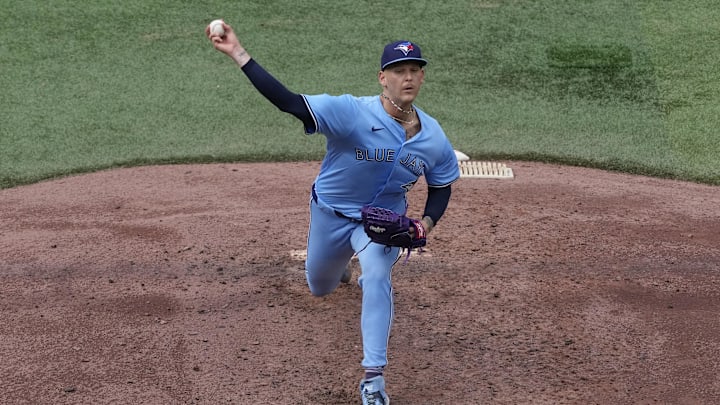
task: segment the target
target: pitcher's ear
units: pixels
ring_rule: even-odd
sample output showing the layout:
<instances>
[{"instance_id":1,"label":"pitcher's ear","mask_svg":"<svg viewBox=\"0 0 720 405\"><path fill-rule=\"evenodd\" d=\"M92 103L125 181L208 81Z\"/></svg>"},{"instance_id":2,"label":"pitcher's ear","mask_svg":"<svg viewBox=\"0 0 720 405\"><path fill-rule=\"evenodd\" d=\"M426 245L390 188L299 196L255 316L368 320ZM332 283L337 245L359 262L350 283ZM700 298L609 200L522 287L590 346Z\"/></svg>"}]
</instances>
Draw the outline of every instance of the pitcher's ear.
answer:
<instances>
[{"instance_id":1,"label":"pitcher's ear","mask_svg":"<svg viewBox=\"0 0 720 405\"><path fill-rule=\"evenodd\" d=\"M384 71L383 72L382 70L378 72L378 80L381 85L381 86L385 87L386 85L386 79Z\"/></svg>"}]
</instances>

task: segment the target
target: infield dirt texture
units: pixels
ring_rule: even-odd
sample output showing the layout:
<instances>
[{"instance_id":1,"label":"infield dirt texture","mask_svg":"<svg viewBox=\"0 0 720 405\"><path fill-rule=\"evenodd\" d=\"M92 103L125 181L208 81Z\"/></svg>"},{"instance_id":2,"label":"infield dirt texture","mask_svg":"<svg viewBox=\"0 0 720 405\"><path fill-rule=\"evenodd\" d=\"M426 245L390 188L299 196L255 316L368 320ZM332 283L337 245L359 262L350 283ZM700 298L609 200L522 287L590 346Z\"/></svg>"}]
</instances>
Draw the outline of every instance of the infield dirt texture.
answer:
<instances>
[{"instance_id":1,"label":"infield dirt texture","mask_svg":"<svg viewBox=\"0 0 720 405\"><path fill-rule=\"evenodd\" d=\"M0 352L2 377L1 404L96 404L105 403L180 404L357 404L361 351L359 332L360 290L355 281L325 298L313 298L306 287L302 264L289 254L304 248L308 218L308 192L319 163L231 164L155 166L113 170L66 178L0 191ZM394 269L396 311L387 381L393 404L720 404L720 342L716 336L720 326L720 194L717 187L576 168L520 162L506 162L515 171L515 180L459 180L446 215L430 236L428 250ZM423 208L425 184L420 184L411 192L412 214Z\"/></svg>"}]
</instances>

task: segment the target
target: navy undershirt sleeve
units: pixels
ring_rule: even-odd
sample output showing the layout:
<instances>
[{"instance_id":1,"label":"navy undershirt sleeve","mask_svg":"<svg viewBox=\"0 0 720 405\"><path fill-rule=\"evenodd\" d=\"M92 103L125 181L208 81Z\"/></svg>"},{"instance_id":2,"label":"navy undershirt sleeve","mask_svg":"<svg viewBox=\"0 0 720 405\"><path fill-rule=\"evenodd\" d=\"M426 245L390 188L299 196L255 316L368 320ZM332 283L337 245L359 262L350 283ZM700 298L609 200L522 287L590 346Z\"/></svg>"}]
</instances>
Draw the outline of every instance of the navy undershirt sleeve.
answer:
<instances>
[{"instance_id":1,"label":"navy undershirt sleeve","mask_svg":"<svg viewBox=\"0 0 720 405\"><path fill-rule=\"evenodd\" d=\"M257 90L273 104L282 111L293 115L302 121L306 129L316 129L316 125L302 95L291 92L281 83L269 73L258 63L252 59L242 67L243 71Z\"/></svg>"},{"instance_id":2,"label":"navy undershirt sleeve","mask_svg":"<svg viewBox=\"0 0 720 405\"><path fill-rule=\"evenodd\" d=\"M429 216L432 220L435 225L443 215L449 203L451 192L451 186L450 185L443 187L428 187L428 192L426 204L424 211L423 217Z\"/></svg>"}]
</instances>

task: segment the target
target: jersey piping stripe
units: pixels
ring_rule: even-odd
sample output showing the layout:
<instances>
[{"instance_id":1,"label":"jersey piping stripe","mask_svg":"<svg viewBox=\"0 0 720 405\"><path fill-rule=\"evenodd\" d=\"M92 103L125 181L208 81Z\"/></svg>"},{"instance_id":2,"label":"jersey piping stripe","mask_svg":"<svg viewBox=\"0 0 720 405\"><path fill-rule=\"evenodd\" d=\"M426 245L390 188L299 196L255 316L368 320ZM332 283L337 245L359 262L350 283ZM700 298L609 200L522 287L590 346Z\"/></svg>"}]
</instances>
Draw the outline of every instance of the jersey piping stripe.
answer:
<instances>
[{"instance_id":1,"label":"jersey piping stripe","mask_svg":"<svg viewBox=\"0 0 720 405\"><path fill-rule=\"evenodd\" d=\"M309 128L305 128L305 133L309 135L318 132L318 122L316 117L305 96L306 95L302 95L303 100L306 106L306 107L310 114L314 124L314 129L313 127L311 131Z\"/></svg>"}]
</instances>

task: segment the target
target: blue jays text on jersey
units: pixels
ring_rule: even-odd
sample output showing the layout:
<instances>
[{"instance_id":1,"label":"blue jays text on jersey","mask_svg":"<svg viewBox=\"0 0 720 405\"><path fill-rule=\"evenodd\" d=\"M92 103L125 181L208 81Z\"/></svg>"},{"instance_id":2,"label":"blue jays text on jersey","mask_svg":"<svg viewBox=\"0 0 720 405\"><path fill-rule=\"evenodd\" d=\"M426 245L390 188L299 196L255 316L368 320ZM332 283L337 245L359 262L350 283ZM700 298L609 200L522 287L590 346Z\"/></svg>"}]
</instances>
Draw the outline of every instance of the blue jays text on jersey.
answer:
<instances>
[{"instance_id":1,"label":"blue jays text on jersey","mask_svg":"<svg viewBox=\"0 0 720 405\"><path fill-rule=\"evenodd\" d=\"M359 160L381 162L385 161L390 162L394 161L395 156L396 152L394 149L376 149L372 151L366 149L356 148L356 159Z\"/></svg>"},{"instance_id":2,"label":"blue jays text on jersey","mask_svg":"<svg viewBox=\"0 0 720 405\"><path fill-rule=\"evenodd\" d=\"M421 131L407 141L404 128L386 113L379 96L356 97L351 95L333 96L324 94L319 95L303 95L315 122L315 128L326 137L326 154L315 182L315 189L320 199L333 208L350 217L359 218L359 211L363 205L372 204L404 213L407 207L405 194L420 176L424 176L429 187L444 187L459 179L459 168L454 151L444 132L435 119L416 108L421 125ZM315 129L305 128L308 133Z\"/></svg>"},{"instance_id":3,"label":"blue jays text on jersey","mask_svg":"<svg viewBox=\"0 0 720 405\"><path fill-rule=\"evenodd\" d=\"M399 162L406 167L414 173L418 177L424 175L425 164L420 158L412 154L408 153L406 157Z\"/></svg>"}]
</instances>

